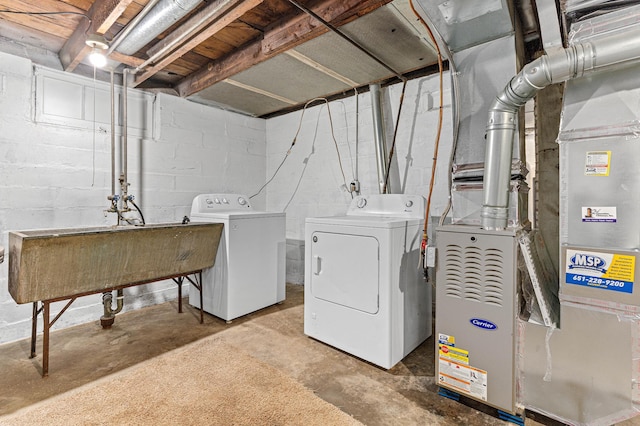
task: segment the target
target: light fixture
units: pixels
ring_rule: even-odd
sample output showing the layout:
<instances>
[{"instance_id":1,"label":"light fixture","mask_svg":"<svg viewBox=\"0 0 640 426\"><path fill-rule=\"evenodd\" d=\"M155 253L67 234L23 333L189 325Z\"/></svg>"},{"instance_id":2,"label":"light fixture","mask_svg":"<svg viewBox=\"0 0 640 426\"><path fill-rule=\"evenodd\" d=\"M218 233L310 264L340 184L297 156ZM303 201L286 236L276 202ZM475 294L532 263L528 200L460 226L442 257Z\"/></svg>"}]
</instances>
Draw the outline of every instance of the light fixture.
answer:
<instances>
[{"instance_id":1,"label":"light fixture","mask_svg":"<svg viewBox=\"0 0 640 426\"><path fill-rule=\"evenodd\" d=\"M97 34L93 34L88 36L85 42L87 46L91 47L93 49L89 55L89 60L94 67L101 68L105 66L107 62L106 57L104 53L108 48L108 44L106 40L102 35Z\"/></svg>"}]
</instances>

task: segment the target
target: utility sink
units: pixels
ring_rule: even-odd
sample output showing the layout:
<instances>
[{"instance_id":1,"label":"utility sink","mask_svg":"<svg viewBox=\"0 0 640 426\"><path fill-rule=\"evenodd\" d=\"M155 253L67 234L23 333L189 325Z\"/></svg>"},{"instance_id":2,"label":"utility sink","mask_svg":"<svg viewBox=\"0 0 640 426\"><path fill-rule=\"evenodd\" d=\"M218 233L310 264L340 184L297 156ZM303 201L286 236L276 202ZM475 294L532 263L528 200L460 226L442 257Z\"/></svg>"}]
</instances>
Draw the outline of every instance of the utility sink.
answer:
<instances>
[{"instance_id":1,"label":"utility sink","mask_svg":"<svg viewBox=\"0 0 640 426\"><path fill-rule=\"evenodd\" d=\"M97 227L16 231L9 232L9 278L8 282L9 292L15 301L20 304L39 301L62 299L105 291L119 287L155 281L199 271L214 265L223 225L212 223L191 223L187 224L156 224L140 226Z\"/></svg>"}]
</instances>

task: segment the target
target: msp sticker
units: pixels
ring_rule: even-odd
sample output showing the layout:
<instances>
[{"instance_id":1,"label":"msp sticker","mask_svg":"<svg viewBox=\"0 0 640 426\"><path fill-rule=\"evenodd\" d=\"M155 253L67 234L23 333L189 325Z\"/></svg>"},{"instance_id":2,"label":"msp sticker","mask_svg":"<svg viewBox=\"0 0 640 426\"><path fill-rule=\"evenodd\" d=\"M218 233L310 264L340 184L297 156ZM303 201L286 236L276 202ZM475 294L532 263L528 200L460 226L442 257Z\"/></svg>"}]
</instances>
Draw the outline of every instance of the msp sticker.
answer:
<instances>
[{"instance_id":1,"label":"msp sticker","mask_svg":"<svg viewBox=\"0 0 640 426\"><path fill-rule=\"evenodd\" d=\"M582 207L582 222L604 222L613 223L617 222L617 211L616 207Z\"/></svg>"},{"instance_id":2,"label":"msp sticker","mask_svg":"<svg viewBox=\"0 0 640 426\"><path fill-rule=\"evenodd\" d=\"M632 293L633 289L635 268L635 256L626 255L611 253L602 253L586 251L581 251L568 249L566 255L566 261L565 280L567 284L571 284L583 286L627 293Z\"/></svg>"},{"instance_id":3,"label":"msp sticker","mask_svg":"<svg viewBox=\"0 0 640 426\"><path fill-rule=\"evenodd\" d=\"M586 153L585 168L585 176L609 176L610 167L611 151L590 151Z\"/></svg>"}]
</instances>

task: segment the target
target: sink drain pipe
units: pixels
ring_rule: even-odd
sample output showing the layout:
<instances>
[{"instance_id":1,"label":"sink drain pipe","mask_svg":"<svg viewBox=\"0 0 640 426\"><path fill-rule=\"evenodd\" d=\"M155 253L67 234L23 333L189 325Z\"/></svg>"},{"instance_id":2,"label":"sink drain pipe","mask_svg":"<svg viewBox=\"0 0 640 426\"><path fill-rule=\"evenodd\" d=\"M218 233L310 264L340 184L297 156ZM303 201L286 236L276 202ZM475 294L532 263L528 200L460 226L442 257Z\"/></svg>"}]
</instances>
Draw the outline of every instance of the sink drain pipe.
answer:
<instances>
[{"instance_id":1,"label":"sink drain pipe","mask_svg":"<svg viewBox=\"0 0 640 426\"><path fill-rule=\"evenodd\" d=\"M104 292L102 298L103 302L104 314L100 319L102 327L106 329L111 328L115 320L115 315L119 313L123 308L124 304L124 300L123 289L118 289L116 298L117 304L114 310L112 306L113 298L112 292Z\"/></svg>"}]
</instances>

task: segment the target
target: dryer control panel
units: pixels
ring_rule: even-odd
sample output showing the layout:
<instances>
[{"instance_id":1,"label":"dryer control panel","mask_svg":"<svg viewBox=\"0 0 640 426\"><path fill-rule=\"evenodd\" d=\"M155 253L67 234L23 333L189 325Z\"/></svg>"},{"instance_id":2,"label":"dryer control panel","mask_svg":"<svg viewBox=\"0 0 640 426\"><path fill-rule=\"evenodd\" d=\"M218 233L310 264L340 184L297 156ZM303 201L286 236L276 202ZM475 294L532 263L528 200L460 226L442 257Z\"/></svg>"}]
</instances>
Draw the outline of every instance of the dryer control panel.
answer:
<instances>
[{"instance_id":1,"label":"dryer control panel","mask_svg":"<svg viewBox=\"0 0 640 426\"><path fill-rule=\"evenodd\" d=\"M349 216L391 216L412 219L424 217L425 209L425 198L419 195L393 194L376 194L366 196L362 195L354 198L346 214Z\"/></svg>"},{"instance_id":2,"label":"dryer control panel","mask_svg":"<svg viewBox=\"0 0 640 426\"><path fill-rule=\"evenodd\" d=\"M191 214L200 213L213 212L253 210L248 197L243 194L201 194L193 199Z\"/></svg>"}]
</instances>

